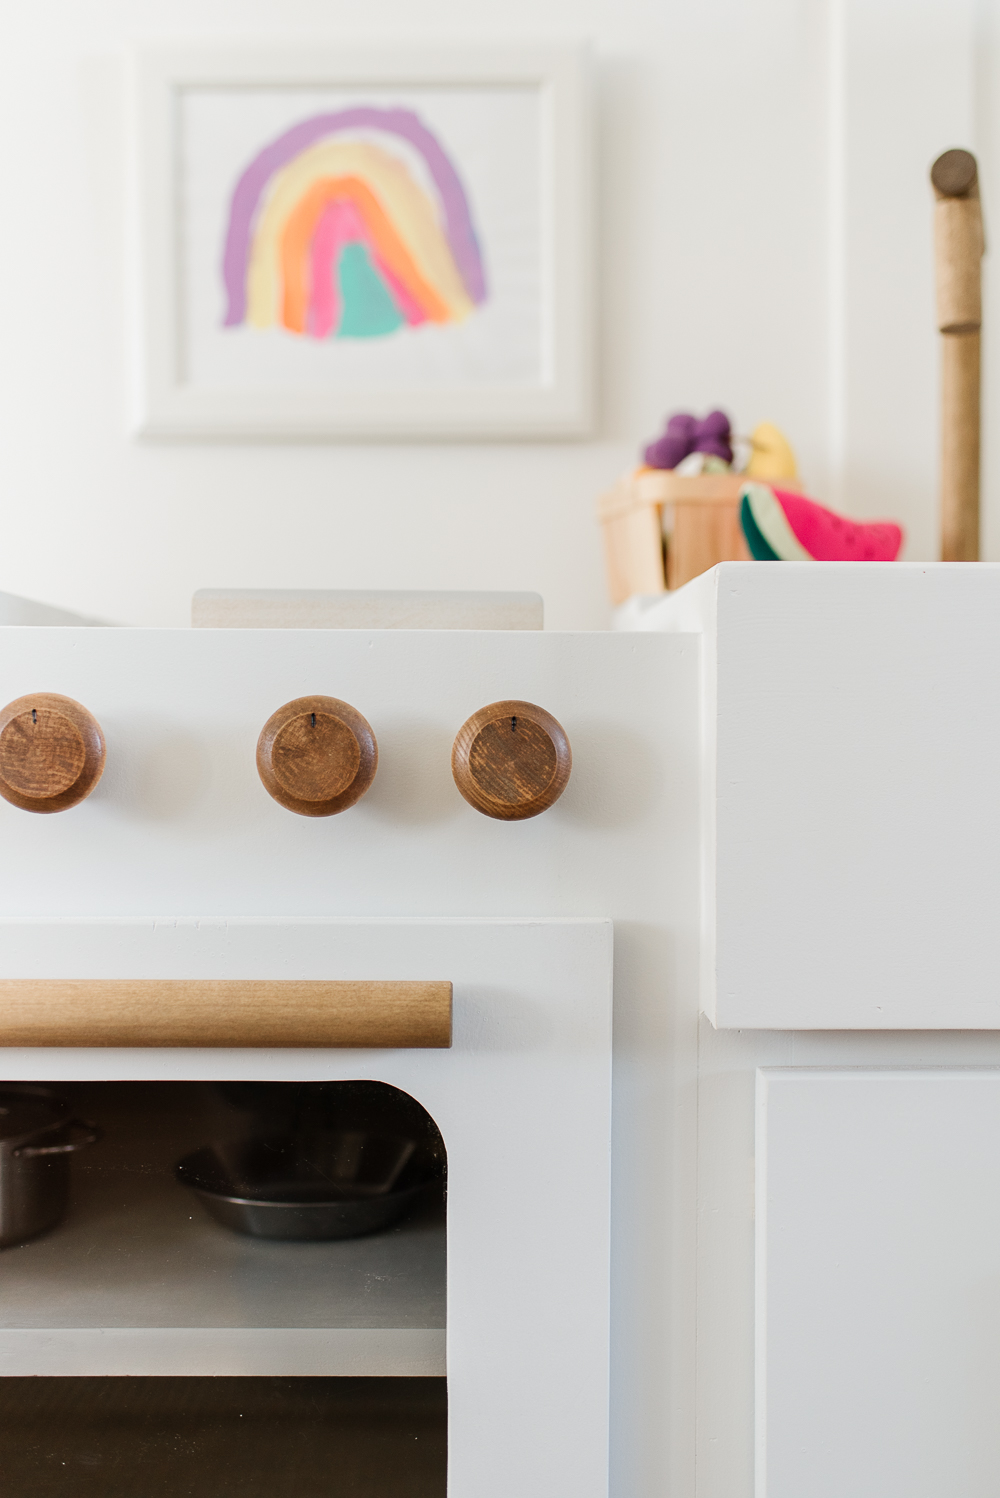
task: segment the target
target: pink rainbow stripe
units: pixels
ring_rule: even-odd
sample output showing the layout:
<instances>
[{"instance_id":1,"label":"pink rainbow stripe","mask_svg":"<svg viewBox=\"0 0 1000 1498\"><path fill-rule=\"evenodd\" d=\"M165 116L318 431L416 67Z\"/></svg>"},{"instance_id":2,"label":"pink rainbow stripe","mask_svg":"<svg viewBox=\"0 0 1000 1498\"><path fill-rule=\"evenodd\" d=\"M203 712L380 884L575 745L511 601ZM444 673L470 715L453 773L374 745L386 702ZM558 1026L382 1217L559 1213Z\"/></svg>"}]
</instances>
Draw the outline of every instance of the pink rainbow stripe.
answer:
<instances>
[{"instance_id":1,"label":"pink rainbow stripe","mask_svg":"<svg viewBox=\"0 0 1000 1498\"><path fill-rule=\"evenodd\" d=\"M326 337L338 327L341 313L339 290L334 272L341 247L346 243L363 237L363 227L358 213L352 202L341 200L328 205L319 220L311 246L311 295L307 329L311 336L321 339Z\"/></svg>"}]
</instances>

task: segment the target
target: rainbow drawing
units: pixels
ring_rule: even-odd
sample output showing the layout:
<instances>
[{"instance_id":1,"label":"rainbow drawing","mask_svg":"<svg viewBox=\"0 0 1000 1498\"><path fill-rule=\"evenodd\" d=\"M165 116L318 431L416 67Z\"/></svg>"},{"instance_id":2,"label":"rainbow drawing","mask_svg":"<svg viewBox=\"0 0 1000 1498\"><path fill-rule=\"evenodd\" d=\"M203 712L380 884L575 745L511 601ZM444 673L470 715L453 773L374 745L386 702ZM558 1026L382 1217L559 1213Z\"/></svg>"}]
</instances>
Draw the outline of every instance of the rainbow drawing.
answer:
<instances>
[{"instance_id":1,"label":"rainbow drawing","mask_svg":"<svg viewBox=\"0 0 1000 1498\"><path fill-rule=\"evenodd\" d=\"M359 106L302 120L261 150L238 179L231 199L222 269L226 298L225 327L279 328L314 339L380 337L405 327L462 322L487 297L483 265L465 191L456 169L436 137L410 109ZM417 178L403 158L357 131L396 137L421 154L437 200Z\"/></svg>"}]
</instances>

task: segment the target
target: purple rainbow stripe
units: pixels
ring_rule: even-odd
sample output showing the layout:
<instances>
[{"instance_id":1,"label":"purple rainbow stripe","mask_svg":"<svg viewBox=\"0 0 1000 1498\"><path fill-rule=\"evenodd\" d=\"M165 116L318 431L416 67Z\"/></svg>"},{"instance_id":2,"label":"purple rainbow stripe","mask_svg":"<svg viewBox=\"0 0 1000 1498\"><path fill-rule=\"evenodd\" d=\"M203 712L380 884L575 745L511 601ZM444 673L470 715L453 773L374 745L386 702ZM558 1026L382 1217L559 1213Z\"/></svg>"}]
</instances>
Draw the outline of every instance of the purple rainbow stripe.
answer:
<instances>
[{"instance_id":1,"label":"purple rainbow stripe","mask_svg":"<svg viewBox=\"0 0 1000 1498\"><path fill-rule=\"evenodd\" d=\"M437 140L412 111L361 106L313 117L291 128L257 155L241 176L233 192L223 263L223 277L229 301L224 326L242 324L246 310L246 279L252 230L262 194L271 176L299 154L324 137L349 128L376 128L405 138L422 153L438 189L445 215L447 237L457 266L473 302L483 303L486 293L481 257L466 196L454 167Z\"/></svg>"}]
</instances>

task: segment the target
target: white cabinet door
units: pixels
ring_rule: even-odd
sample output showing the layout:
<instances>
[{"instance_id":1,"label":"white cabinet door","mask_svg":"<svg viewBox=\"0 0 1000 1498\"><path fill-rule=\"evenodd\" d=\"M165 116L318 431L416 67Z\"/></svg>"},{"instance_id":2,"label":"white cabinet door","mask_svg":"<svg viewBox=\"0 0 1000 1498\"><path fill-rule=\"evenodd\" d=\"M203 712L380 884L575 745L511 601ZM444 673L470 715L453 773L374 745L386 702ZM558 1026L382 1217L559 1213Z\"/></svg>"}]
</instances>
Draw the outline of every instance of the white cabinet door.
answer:
<instances>
[{"instance_id":1,"label":"white cabinet door","mask_svg":"<svg viewBox=\"0 0 1000 1498\"><path fill-rule=\"evenodd\" d=\"M1000 1487L1000 1071L763 1069L758 1074L757 1165L757 1411L756 1498L993 1498Z\"/></svg>"}]
</instances>

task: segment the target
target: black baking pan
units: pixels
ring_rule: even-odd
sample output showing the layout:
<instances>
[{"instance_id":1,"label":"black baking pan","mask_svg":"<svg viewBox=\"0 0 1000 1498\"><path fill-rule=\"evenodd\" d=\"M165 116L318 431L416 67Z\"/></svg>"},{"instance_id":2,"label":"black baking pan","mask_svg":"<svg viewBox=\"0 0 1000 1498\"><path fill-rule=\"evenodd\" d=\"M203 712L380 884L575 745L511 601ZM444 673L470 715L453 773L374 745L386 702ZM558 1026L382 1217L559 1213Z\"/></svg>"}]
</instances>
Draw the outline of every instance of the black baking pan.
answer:
<instances>
[{"instance_id":1,"label":"black baking pan","mask_svg":"<svg viewBox=\"0 0 1000 1498\"><path fill-rule=\"evenodd\" d=\"M231 1230L257 1237L291 1241L348 1239L385 1230L414 1207L437 1175L421 1157L414 1140L355 1131L270 1136L231 1142L214 1141L182 1159L175 1169L177 1180L194 1191L209 1214Z\"/></svg>"}]
</instances>

